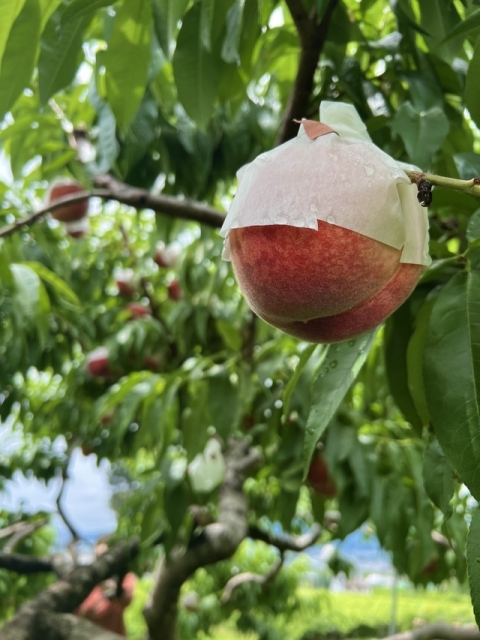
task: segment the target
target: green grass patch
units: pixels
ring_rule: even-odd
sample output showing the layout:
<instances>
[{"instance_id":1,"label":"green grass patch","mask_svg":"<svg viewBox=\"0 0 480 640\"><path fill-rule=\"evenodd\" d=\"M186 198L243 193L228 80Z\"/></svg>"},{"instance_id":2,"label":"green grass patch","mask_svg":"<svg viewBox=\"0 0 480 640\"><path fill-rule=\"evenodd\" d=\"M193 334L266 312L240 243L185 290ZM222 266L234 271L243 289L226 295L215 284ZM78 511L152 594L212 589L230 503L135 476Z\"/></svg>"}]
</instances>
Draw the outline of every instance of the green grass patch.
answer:
<instances>
[{"instance_id":1,"label":"green grass patch","mask_svg":"<svg viewBox=\"0 0 480 640\"><path fill-rule=\"evenodd\" d=\"M275 621L275 626L282 632L282 636L291 640L299 640L303 634L310 630L325 632L335 629L345 633L361 625L376 627L389 624L391 612L391 591L386 589L375 589L371 594L355 593L331 593L324 589L302 588L298 592L301 603L300 607L286 619L283 615ZM397 630L407 630L412 628L413 622L421 620L426 623L441 622L463 624L473 623L474 619L470 599L467 594L456 592L399 590L397 603ZM138 583L134 600L126 613L126 622L130 640L138 640L146 635L142 612L152 585L151 581L143 580ZM212 636L199 635L199 640L210 638L214 640L256 640L257 636L253 634L243 634L236 631L234 621L230 620L212 630Z\"/></svg>"}]
</instances>

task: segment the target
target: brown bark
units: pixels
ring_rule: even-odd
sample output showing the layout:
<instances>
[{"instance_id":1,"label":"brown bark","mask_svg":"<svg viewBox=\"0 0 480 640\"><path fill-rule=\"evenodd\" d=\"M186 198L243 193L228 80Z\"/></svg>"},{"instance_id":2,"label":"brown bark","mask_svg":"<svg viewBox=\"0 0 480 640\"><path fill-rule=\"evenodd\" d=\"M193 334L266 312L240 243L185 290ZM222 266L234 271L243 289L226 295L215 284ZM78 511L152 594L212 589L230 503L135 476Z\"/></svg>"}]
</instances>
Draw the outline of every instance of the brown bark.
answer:
<instances>
[{"instance_id":1,"label":"brown bark","mask_svg":"<svg viewBox=\"0 0 480 640\"><path fill-rule=\"evenodd\" d=\"M248 533L247 514L247 502L242 489L247 470L259 460L259 454L249 449L248 445L242 440L232 440L229 444L226 460L226 476L220 491L218 520L206 526L198 543L191 547L178 546L172 552L169 558L163 558L159 564L154 587L144 613L149 631L149 640L174 640L176 636L176 625L180 590L184 582L199 568L231 557Z\"/></svg>"},{"instance_id":2,"label":"brown bark","mask_svg":"<svg viewBox=\"0 0 480 640\"><path fill-rule=\"evenodd\" d=\"M297 29L301 46L298 71L294 83L287 108L283 120L277 142L281 144L295 137L299 126L294 120L300 120L307 115L308 107L314 84L314 77L327 36L331 18L339 0L330 0L326 10L319 24L316 13L308 15L301 4L301 0L288 0L287 4Z\"/></svg>"},{"instance_id":3,"label":"brown bark","mask_svg":"<svg viewBox=\"0 0 480 640\"><path fill-rule=\"evenodd\" d=\"M62 579L51 585L34 598L21 607L16 614L0 631L1 640L38 640L47 640L47 634L51 627L51 640L63 640L64 636L59 631L55 631L55 613L69 613L78 607L96 585L115 574L121 574L127 571L130 561L138 552L138 544L135 540L127 543L122 543L114 547L101 556L90 565L77 567ZM38 636L38 629L43 629L43 635Z\"/></svg>"},{"instance_id":4,"label":"brown bark","mask_svg":"<svg viewBox=\"0 0 480 640\"><path fill-rule=\"evenodd\" d=\"M38 557L21 554L0 552L0 569L4 569L21 574L32 574L44 572L51 572L55 570L54 563L52 558L38 558Z\"/></svg>"}]
</instances>

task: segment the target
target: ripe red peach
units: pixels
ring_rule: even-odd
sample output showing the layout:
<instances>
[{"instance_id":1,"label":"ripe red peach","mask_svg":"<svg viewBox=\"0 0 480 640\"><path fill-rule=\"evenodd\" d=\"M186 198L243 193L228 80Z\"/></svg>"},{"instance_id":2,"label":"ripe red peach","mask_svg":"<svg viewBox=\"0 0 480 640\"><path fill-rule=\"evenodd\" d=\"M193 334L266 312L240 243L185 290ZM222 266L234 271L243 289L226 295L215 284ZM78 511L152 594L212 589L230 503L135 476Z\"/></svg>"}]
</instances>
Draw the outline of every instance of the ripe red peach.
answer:
<instances>
[{"instance_id":1,"label":"ripe red peach","mask_svg":"<svg viewBox=\"0 0 480 640\"><path fill-rule=\"evenodd\" d=\"M401 250L345 228L319 220L317 230L284 225L252 226L232 229L229 236L233 269L241 290L253 311L268 323L300 339L316 343L330 343L355 338L379 325L404 302L413 290L424 268L420 265L400 262Z\"/></svg>"},{"instance_id":2,"label":"ripe red peach","mask_svg":"<svg viewBox=\"0 0 480 640\"><path fill-rule=\"evenodd\" d=\"M67 179L60 179L52 183L48 192L47 199L48 204L52 204L57 200L80 193L85 191L85 188L79 183L75 181ZM86 216L88 211L88 198L82 201L65 205L56 209L50 213L53 218L62 222L72 222L80 220Z\"/></svg>"}]
</instances>

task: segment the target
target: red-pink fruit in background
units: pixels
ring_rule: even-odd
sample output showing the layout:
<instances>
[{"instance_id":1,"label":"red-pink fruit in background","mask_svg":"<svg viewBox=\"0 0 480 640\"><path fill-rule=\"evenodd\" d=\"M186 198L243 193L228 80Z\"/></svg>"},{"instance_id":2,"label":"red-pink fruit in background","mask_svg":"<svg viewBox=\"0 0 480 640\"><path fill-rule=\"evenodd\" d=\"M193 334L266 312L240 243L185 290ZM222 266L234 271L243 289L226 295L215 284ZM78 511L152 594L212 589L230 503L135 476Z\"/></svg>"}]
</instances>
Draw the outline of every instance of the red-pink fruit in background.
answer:
<instances>
[{"instance_id":1,"label":"red-pink fruit in background","mask_svg":"<svg viewBox=\"0 0 480 640\"><path fill-rule=\"evenodd\" d=\"M130 297L136 293L137 289L137 281L134 273L132 269L116 269L114 275L116 284L120 294L126 297Z\"/></svg>"},{"instance_id":2,"label":"red-pink fruit in background","mask_svg":"<svg viewBox=\"0 0 480 640\"><path fill-rule=\"evenodd\" d=\"M151 312L148 307L140 303L129 303L126 308L130 315L132 319L140 318L150 316Z\"/></svg>"},{"instance_id":3,"label":"red-pink fruit in background","mask_svg":"<svg viewBox=\"0 0 480 640\"><path fill-rule=\"evenodd\" d=\"M183 291L180 284L178 280L173 280L168 286L168 295L170 299L177 301L182 299L183 297Z\"/></svg>"},{"instance_id":4,"label":"red-pink fruit in background","mask_svg":"<svg viewBox=\"0 0 480 640\"><path fill-rule=\"evenodd\" d=\"M110 372L109 367L109 353L107 347L99 347L87 355L86 362L87 371L91 377L104 377L108 376Z\"/></svg>"},{"instance_id":5,"label":"red-pink fruit in background","mask_svg":"<svg viewBox=\"0 0 480 640\"><path fill-rule=\"evenodd\" d=\"M166 268L170 268L174 266L177 262L180 255L180 248L174 245L170 245L166 246L164 242L159 241L156 245L154 256L154 260L159 267Z\"/></svg>"},{"instance_id":6,"label":"red-pink fruit in background","mask_svg":"<svg viewBox=\"0 0 480 640\"><path fill-rule=\"evenodd\" d=\"M232 229L229 237L233 269L241 290L253 311L268 323L300 339L321 343L336 342L356 337L377 326L399 307L413 290L423 270L421 265L400 262L401 251L364 235L323 221L318 221L318 231L286 225L254 226Z\"/></svg>"},{"instance_id":7,"label":"red-pink fruit in background","mask_svg":"<svg viewBox=\"0 0 480 640\"><path fill-rule=\"evenodd\" d=\"M88 217L85 217L80 220L72 222L65 223L65 230L69 236L75 239L80 239L85 237L89 231L90 227Z\"/></svg>"},{"instance_id":8,"label":"red-pink fruit in background","mask_svg":"<svg viewBox=\"0 0 480 640\"><path fill-rule=\"evenodd\" d=\"M326 460L323 455L317 452L313 455L307 478L309 484L316 493L327 498L332 498L336 496L337 492L337 488L334 480L330 476Z\"/></svg>"},{"instance_id":9,"label":"red-pink fruit in background","mask_svg":"<svg viewBox=\"0 0 480 640\"><path fill-rule=\"evenodd\" d=\"M47 195L47 203L51 204L59 199L85 191L84 187L76 181L67 179L58 179L52 183ZM51 212L51 216L55 219L64 222L71 222L80 220L86 216L88 211L88 199L82 201L65 205L56 209Z\"/></svg>"}]
</instances>

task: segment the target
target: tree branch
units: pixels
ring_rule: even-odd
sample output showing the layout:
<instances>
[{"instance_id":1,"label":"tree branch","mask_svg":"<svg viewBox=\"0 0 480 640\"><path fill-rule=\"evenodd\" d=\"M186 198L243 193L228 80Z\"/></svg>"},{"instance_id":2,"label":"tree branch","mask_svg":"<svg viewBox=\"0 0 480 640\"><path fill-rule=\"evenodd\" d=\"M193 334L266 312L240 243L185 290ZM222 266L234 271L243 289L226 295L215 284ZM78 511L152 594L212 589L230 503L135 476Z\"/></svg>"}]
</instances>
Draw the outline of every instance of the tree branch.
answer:
<instances>
[{"instance_id":1,"label":"tree branch","mask_svg":"<svg viewBox=\"0 0 480 640\"><path fill-rule=\"evenodd\" d=\"M183 198L181 199L164 195L155 195L145 190L130 186L117 180L109 175L100 175L95 178L95 186L108 195L100 196L106 199L112 199L141 210L147 208L171 217L190 220L213 227L221 227L225 218L225 214L207 205Z\"/></svg>"},{"instance_id":2,"label":"tree branch","mask_svg":"<svg viewBox=\"0 0 480 640\"><path fill-rule=\"evenodd\" d=\"M267 532L254 526L250 526L248 532L248 536L253 539L262 541L280 550L280 552L290 551L299 552L304 550L317 542L322 532L321 528L318 524L314 524L311 528L309 532L298 536L285 534L277 535L272 532Z\"/></svg>"},{"instance_id":3,"label":"tree branch","mask_svg":"<svg viewBox=\"0 0 480 640\"><path fill-rule=\"evenodd\" d=\"M53 614L70 612L76 609L96 585L110 577L127 571L130 561L138 554L139 548L137 540L126 542L117 545L98 558L90 566L79 566L74 569L66 576L48 587L18 610L16 614L1 630L0 637L4 640L36 640L38 636L38 629L43 615L47 626Z\"/></svg>"},{"instance_id":4,"label":"tree branch","mask_svg":"<svg viewBox=\"0 0 480 640\"><path fill-rule=\"evenodd\" d=\"M0 552L0 569L4 569L21 574L32 574L44 572L51 572L55 570L53 560L50 558L40 558L23 554L18 554L6 552Z\"/></svg>"},{"instance_id":5,"label":"tree branch","mask_svg":"<svg viewBox=\"0 0 480 640\"><path fill-rule=\"evenodd\" d=\"M282 551L276 561L265 575L257 574L250 572L241 573L234 576L226 583L221 599L221 603L224 604L228 603L232 596L236 588L243 584L253 582L262 586L264 586L274 578L280 570L284 562L284 555Z\"/></svg>"},{"instance_id":6,"label":"tree branch","mask_svg":"<svg viewBox=\"0 0 480 640\"><path fill-rule=\"evenodd\" d=\"M34 522L22 521L8 526L0 530L0 539L12 536L3 549L5 553L9 553L13 551L16 545L22 540L30 535L38 529L43 527L48 523L49 519L46 517Z\"/></svg>"},{"instance_id":7,"label":"tree branch","mask_svg":"<svg viewBox=\"0 0 480 640\"><path fill-rule=\"evenodd\" d=\"M413 630L392 635L385 638L382 640L480 640L480 632L477 627L463 627L451 626L441 623L436 624L426 625Z\"/></svg>"},{"instance_id":8,"label":"tree branch","mask_svg":"<svg viewBox=\"0 0 480 640\"><path fill-rule=\"evenodd\" d=\"M285 0L288 8L293 20L301 41L307 40L309 34L311 30L311 21L307 12L301 0Z\"/></svg>"},{"instance_id":9,"label":"tree branch","mask_svg":"<svg viewBox=\"0 0 480 640\"><path fill-rule=\"evenodd\" d=\"M317 17L316 13L309 17L300 0L288 0L287 4L299 34L301 49L298 69L286 111L284 115L277 142L279 145L295 137L299 126L294 120L307 116L308 106L313 89L314 77L326 39L331 19L339 0L330 0L321 21L317 24Z\"/></svg>"},{"instance_id":10,"label":"tree branch","mask_svg":"<svg viewBox=\"0 0 480 640\"><path fill-rule=\"evenodd\" d=\"M151 640L171 640L175 638L179 594L182 584L199 568L231 557L248 533L247 517L248 505L242 489L246 471L251 466L260 460L260 454L250 449L244 440L232 439L229 443L226 458L226 469L225 478L220 490L219 501L218 520L206 526L194 545L187 548L178 546L173 550L168 558L163 558L158 566L155 584L144 612Z\"/></svg>"},{"instance_id":11,"label":"tree branch","mask_svg":"<svg viewBox=\"0 0 480 640\"><path fill-rule=\"evenodd\" d=\"M424 180L429 181L434 186L448 189L468 194L476 197L480 197L480 178L476 177L470 180L465 180L450 178L428 173L405 170L405 172L413 184L418 184Z\"/></svg>"},{"instance_id":12,"label":"tree branch","mask_svg":"<svg viewBox=\"0 0 480 640\"><path fill-rule=\"evenodd\" d=\"M62 482L60 490L56 500L56 504L58 512L67 527L73 538L72 542L74 543L81 539L71 522L69 518L66 514L61 503L64 491L68 477L68 469L69 459L68 457L66 464L62 467L61 472L61 476Z\"/></svg>"},{"instance_id":13,"label":"tree branch","mask_svg":"<svg viewBox=\"0 0 480 640\"><path fill-rule=\"evenodd\" d=\"M100 188L78 193L73 196L60 198L25 217L20 219L9 225L0 228L0 238L9 236L25 227L32 225L49 213L67 204L73 204L93 197L97 197L107 200L113 200L138 209L143 209L147 208L159 213L175 218L189 220L217 228L221 227L225 218L225 214L207 205L186 199L163 195L154 195L145 190L136 188L121 182L110 176L97 176L95 181L97 185L105 185L105 188Z\"/></svg>"}]
</instances>

